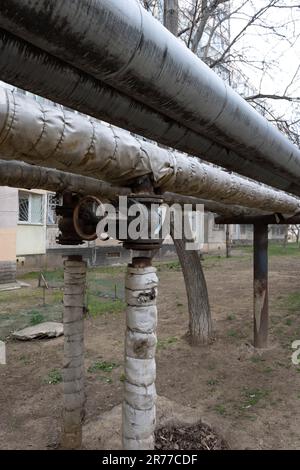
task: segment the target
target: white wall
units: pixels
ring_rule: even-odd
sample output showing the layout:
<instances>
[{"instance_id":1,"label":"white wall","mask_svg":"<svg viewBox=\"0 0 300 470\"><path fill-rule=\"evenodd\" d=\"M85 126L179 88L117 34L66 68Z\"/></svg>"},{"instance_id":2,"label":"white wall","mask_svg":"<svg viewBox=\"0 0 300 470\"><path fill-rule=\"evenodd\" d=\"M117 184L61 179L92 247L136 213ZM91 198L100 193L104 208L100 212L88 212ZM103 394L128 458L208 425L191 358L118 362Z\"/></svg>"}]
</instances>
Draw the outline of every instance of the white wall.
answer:
<instances>
[{"instance_id":1,"label":"white wall","mask_svg":"<svg viewBox=\"0 0 300 470\"><path fill-rule=\"evenodd\" d=\"M43 222L40 224L32 224L28 223L18 222L17 228L16 249L16 253L17 257L19 256L41 254L46 254L46 212L47 208L46 203L46 191L33 190L30 192L37 194L41 194L43 197Z\"/></svg>"}]
</instances>

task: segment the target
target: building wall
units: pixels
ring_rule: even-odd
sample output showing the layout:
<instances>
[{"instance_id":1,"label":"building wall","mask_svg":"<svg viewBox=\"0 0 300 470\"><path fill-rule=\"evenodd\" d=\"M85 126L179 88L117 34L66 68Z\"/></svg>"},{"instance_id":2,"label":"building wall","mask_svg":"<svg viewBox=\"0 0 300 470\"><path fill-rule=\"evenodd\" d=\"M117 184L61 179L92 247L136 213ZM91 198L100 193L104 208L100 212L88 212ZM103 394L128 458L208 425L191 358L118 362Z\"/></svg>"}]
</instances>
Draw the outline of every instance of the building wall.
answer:
<instances>
[{"instance_id":1,"label":"building wall","mask_svg":"<svg viewBox=\"0 0 300 470\"><path fill-rule=\"evenodd\" d=\"M17 228L16 241L16 253L15 253L17 257L22 257L25 255L38 255L46 253L46 237L47 233L46 226L46 191L33 190L31 191L25 191L21 191L30 194L37 194L42 196L42 216L41 223L33 223L21 222L18 220Z\"/></svg>"},{"instance_id":2,"label":"building wall","mask_svg":"<svg viewBox=\"0 0 300 470\"><path fill-rule=\"evenodd\" d=\"M204 242L202 250L205 253L211 252L215 252L220 253L225 251L226 247L226 238L225 225L221 225L215 224L214 214L210 213L206 213L204 220Z\"/></svg>"},{"instance_id":3,"label":"building wall","mask_svg":"<svg viewBox=\"0 0 300 470\"><path fill-rule=\"evenodd\" d=\"M0 283L7 283L15 280L16 268L16 238L17 222L18 200L18 193L17 189L4 187L0 187Z\"/></svg>"},{"instance_id":4,"label":"building wall","mask_svg":"<svg viewBox=\"0 0 300 470\"><path fill-rule=\"evenodd\" d=\"M240 224L242 225L232 225L231 237L233 244L249 244L253 242L253 225ZM284 241L286 230L285 225L269 225L268 240L275 242L280 242Z\"/></svg>"},{"instance_id":5,"label":"building wall","mask_svg":"<svg viewBox=\"0 0 300 470\"><path fill-rule=\"evenodd\" d=\"M231 232L231 239L233 244L248 244L252 243L253 239L253 229L252 225L242 224L239 225L237 224L230 226L232 227Z\"/></svg>"},{"instance_id":6,"label":"building wall","mask_svg":"<svg viewBox=\"0 0 300 470\"><path fill-rule=\"evenodd\" d=\"M46 254L46 227L37 225L18 225L17 232L16 255L17 257L21 257L24 255Z\"/></svg>"}]
</instances>

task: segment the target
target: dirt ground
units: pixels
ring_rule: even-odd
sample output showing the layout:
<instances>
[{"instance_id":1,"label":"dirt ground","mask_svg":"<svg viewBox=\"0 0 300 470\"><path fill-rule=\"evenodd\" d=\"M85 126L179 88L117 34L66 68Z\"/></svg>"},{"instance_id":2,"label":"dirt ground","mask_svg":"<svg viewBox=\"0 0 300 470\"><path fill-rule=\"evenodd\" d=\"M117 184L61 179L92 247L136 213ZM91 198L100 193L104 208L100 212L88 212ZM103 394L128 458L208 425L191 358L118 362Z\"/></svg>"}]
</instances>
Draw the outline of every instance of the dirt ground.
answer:
<instances>
[{"instance_id":1,"label":"dirt ground","mask_svg":"<svg viewBox=\"0 0 300 470\"><path fill-rule=\"evenodd\" d=\"M215 333L215 340L207 347L190 347L185 338L188 321L187 305L183 278L176 262L158 265L160 284L158 306L159 316L157 362L157 394L183 408L197 411L206 422L218 429L232 449L300 449L300 367L292 364L292 342L300 338L300 251L270 256L270 348L256 352L252 346L252 256L246 249L228 259L213 257L205 259L204 266L210 297ZM0 366L0 449L43 449L55 447L59 441L62 406L62 389L60 371L62 362L63 338L29 342L8 341L7 366ZM89 273L96 293L100 291L102 306L97 314L99 305L94 298L92 313L85 322L87 401L86 427L95 434L85 439L85 448L103 448L103 443L95 435L101 426L102 414L114 409L122 400L124 316L124 303L119 299L116 309L108 296L103 295L102 287L117 285L121 299L123 268L109 268ZM54 312L57 320L61 314L61 290L58 284L51 294L47 292L47 307L41 307L41 290L36 288L37 275L25 277L32 286L18 291L0 293L0 334L2 324L7 336L11 317L16 320L13 326L22 324L29 314L33 324L40 312Z\"/></svg>"}]
</instances>

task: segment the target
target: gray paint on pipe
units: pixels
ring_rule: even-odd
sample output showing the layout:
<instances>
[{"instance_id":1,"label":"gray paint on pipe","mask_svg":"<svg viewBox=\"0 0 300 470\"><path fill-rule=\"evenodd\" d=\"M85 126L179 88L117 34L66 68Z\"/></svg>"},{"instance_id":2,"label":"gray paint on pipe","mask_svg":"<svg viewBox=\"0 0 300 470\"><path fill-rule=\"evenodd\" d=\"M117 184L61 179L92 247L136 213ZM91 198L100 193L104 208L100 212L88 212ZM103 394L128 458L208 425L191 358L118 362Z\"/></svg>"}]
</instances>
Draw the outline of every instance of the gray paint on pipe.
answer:
<instances>
[{"instance_id":1,"label":"gray paint on pipe","mask_svg":"<svg viewBox=\"0 0 300 470\"><path fill-rule=\"evenodd\" d=\"M274 175L271 168L265 169L249 161L245 161L237 155L214 143L165 116L121 93L73 67L10 34L0 30L0 66L1 78L9 83L45 97L61 104L106 121L128 130L194 155L199 156L205 155L205 159L221 165L230 169L243 166L243 173L249 177L295 194L300 196L300 187L287 179Z\"/></svg>"},{"instance_id":2,"label":"gray paint on pipe","mask_svg":"<svg viewBox=\"0 0 300 470\"><path fill-rule=\"evenodd\" d=\"M297 185L300 174L300 151L272 125L230 88L209 68L139 5L136 0L74 0L70 1L54 0L41 0L37 2L30 0L2 0L0 10L0 26L61 59L77 67L98 79L145 104L201 135L234 152L229 158L229 162L205 153L207 159L249 175L249 161L255 162L268 171L292 181ZM280 184L264 179L268 183L283 188Z\"/></svg>"}]
</instances>

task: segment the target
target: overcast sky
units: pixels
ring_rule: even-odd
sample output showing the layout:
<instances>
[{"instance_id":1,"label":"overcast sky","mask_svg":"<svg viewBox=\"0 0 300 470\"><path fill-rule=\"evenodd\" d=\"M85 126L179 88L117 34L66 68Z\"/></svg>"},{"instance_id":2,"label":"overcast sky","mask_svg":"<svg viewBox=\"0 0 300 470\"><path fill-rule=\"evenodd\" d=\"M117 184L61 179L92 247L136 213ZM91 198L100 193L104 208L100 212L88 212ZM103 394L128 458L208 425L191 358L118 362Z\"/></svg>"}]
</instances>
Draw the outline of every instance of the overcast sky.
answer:
<instances>
[{"instance_id":1,"label":"overcast sky","mask_svg":"<svg viewBox=\"0 0 300 470\"><path fill-rule=\"evenodd\" d=\"M260 90L262 93L283 94L287 86L291 81L299 66L300 60L300 8L288 9L281 9L271 8L266 17L268 25L281 26L279 32L283 37L276 36L268 30L254 25L250 27L242 40L238 42L236 47L240 50L245 48L247 57L261 60L265 59L268 64L268 68L265 74L251 67L242 66L256 89ZM231 25L231 37L234 37L242 28L247 20L241 14L237 18L232 20ZM295 80L288 90L288 94L294 96L300 96L300 69ZM269 0L256 0L248 3L247 9L250 15L254 5L255 11L267 4ZM277 109L290 108L290 103L280 101L273 104ZM300 5L300 0L282 0L281 5ZM231 7L233 8L240 3L240 0L231 0Z\"/></svg>"}]
</instances>

